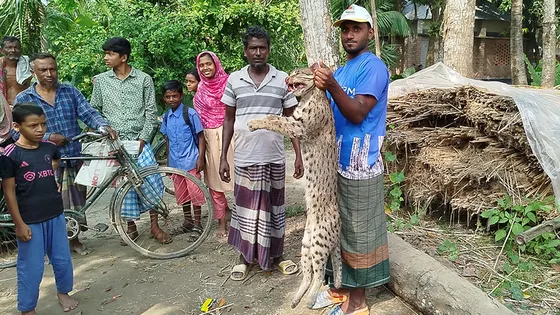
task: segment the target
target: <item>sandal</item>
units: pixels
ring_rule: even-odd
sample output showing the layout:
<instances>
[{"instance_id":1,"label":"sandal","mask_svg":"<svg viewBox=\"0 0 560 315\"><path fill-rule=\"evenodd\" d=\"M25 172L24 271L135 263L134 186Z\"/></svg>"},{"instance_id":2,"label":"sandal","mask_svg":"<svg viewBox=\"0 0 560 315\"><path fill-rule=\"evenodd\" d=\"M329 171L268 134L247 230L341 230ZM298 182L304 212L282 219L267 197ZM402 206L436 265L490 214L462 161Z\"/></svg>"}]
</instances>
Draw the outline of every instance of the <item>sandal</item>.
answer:
<instances>
[{"instance_id":1,"label":"sandal","mask_svg":"<svg viewBox=\"0 0 560 315\"><path fill-rule=\"evenodd\" d=\"M155 233L152 230L151 237L156 239L159 243L164 244L168 244L172 242L173 240L171 236L166 233L161 229L157 229Z\"/></svg>"},{"instance_id":2,"label":"sandal","mask_svg":"<svg viewBox=\"0 0 560 315\"><path fill-rule=\"evenodd\" d=\"M278 262L277 268L285 275L291 275L296 273L297 271L298 273L298 266L291 260L286 260L279 263Z\"/></svg>"},{"instance_id":3,"label":"sandal","mask_svg":"<svg viewBox=\"0 0 560 315\"><path fill-rule=\"evenodd\" d=\"M341 304L347 300L347 296L346 295L336 294L332 294L330 291L326 290L318 293L315 303L311 308L312 309L321 309L329 306Z\"/></svg>"},{"instance_id":4,"label":"sandal","mask_svg":"<svg viewBox=\"0 0 560 315\"><path fill-rule=\"evenodd\" d=\"M235 281L240 281L244 280L247 276L251 268L251 265L241 264L237 264L239 265L234 266L231 271L230 274L230 278Z\"/></svg>"},{"instance_id":5,"label":"sandal","mask_svg":"<svg viewBox=\"0 0 560 315\"><path fill-rule=\"evenodd\" d=\"M192 227L192 233L188 236L192 239L195 240L197 239L203 234L203 230L201 226L198 226L196 225Z\"/></svg>"}]
</instances>

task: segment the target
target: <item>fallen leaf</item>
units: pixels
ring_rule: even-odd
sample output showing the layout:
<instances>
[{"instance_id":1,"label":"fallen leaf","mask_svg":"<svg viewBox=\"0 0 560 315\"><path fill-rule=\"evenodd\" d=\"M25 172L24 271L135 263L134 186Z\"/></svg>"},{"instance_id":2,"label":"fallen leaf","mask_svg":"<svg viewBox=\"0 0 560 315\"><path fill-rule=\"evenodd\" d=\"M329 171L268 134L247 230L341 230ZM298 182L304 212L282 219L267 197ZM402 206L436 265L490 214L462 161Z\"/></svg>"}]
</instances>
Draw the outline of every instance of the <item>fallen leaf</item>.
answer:
<instances>
[{"instance_id":1,"label":"fallen leaf","mask_svg":"<svg viewBox=\"0 0 560 315\"><path fill-rule=\"evenodd\" d=\"M226 304L226 300L224 298L220 298L218 303L218 307L221 307L225 305Z\"/></svg>"},{"instance_id":2,"label":"fallen leaf","mask_svg":"<svg viewBox=\"0 0 560 315\"><path fill-rule=\"evenodd\" d=\"M551 265L554 270L558 272L560 272L560 265L557 264L553 264Z\"/></svg>"}]
</instances>

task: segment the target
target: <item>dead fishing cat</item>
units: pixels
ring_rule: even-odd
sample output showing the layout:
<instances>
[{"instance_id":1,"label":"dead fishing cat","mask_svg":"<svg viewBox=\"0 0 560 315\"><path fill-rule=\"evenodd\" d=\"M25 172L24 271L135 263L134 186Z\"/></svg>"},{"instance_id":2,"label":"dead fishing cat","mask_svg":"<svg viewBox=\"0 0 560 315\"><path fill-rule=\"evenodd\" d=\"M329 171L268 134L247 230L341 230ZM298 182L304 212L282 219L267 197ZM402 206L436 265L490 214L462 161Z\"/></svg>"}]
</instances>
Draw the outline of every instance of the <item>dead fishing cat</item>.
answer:
<instances>
[{"instance_id":1,"label":"dead fishing cat","mask_svg":"<svg viewBox=\"0 0 560 315\"><path fill-rule=\"evenodd\" d=\"M338 208L337 181L338 153L332 108L324 92L314 86L313 75L311 68L295 69L287 80L295 95L299 100L299 104L290 117L271 115L250 121L248 125L250 130L264 129L279 133L291 138L296 138L300 140L305 173L306 187L305 191L307 220L302 245L302 254L301 261L303 280L297 292L292 301L292 308L296 307L305 293L309 290L307 307L311 308L314 304L319 290L324 280L326 264L330 254L333 267L335 288L340 288L342 271L340 245L340 234L341 226Z\"/></svg>"}]
</instances>

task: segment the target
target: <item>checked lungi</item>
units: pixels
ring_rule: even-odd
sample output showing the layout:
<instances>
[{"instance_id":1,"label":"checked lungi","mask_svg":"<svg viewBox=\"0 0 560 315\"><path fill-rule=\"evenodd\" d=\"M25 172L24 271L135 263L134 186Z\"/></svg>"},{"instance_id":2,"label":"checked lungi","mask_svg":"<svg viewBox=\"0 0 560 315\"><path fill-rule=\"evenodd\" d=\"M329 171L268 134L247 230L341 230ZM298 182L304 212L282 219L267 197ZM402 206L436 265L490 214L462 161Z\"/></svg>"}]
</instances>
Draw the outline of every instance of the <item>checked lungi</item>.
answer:
<instances>
[{"instance_id":1,"label":"checked lungi","mask_svg":"<svg viewBox=\"0 0 560 315\"><path fill-rule=\"evenodd\" d=\"M235 178L234 193L235 205L232 215L228 239L228 243L235 247L243 256L246 261L250 263L257 261L263 270L271 270L273 259L283 255L285 228L285 164L266 164L264 165L254 165L246 167L235 167Z\"/></svg>"},{"instance_id":2,"label":"checked lungi","mask_svg":"<svg viewBox=\"0 0 560 315\"><path fill-rule=\"evenodd\" d=\"M388 244L384 203L383 174L377 176L370 179L360 180L350 180L338 174L339 208L342 226L341 241L341 250L343 266L342 271L342 288L371 288L379 286L388 282L390 277L388 250ZM326 277L330 285L333 286L332 267L329 259L326 270Z\"/></svg>"},{"instance_id":3,"label":"checked lungi","mask_svg":"<svg viewBox=\"0 0 560 315\"><path fill-rule=\"evenodd\" d=\"M143 202L134 189L130 189L126 196L124 198L121 214L123 218L130 221L137 220L140 218L140 214L154 208L154 204ZM147 177L145 182L140 188L147 200L151 200L155 203L162 198L164 189L163 180L161 174L155 174ZM154 166L158 164L151 148L150 144L146 144L138 157L138 166L141 167Z\"/></svg>"}]
</instances>

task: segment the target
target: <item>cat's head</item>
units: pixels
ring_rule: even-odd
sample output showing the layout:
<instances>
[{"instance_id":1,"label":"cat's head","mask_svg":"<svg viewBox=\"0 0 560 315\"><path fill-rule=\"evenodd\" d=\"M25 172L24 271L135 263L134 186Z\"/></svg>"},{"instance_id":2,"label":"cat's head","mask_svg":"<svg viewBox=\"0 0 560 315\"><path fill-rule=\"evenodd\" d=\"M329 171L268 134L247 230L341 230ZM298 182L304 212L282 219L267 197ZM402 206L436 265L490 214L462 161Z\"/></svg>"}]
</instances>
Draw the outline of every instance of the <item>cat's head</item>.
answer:
<instances>
[{"instance_id":1,"label":"cat's head","mask_svg":"<svg viewBox=\"0 0 560 315\"><path fill-rule=\"evenodd\" d=\"M310 91L315 87L314 82L314 74L311 68L299 68L294 70L286 80L289 90L293 92L294 95L298 98Z\"/></svg>"}]
</instances>

